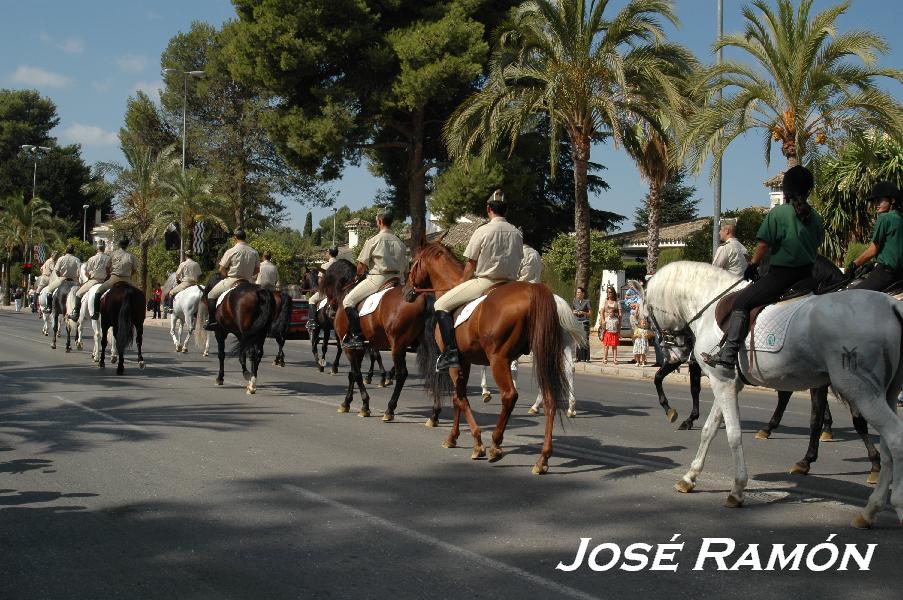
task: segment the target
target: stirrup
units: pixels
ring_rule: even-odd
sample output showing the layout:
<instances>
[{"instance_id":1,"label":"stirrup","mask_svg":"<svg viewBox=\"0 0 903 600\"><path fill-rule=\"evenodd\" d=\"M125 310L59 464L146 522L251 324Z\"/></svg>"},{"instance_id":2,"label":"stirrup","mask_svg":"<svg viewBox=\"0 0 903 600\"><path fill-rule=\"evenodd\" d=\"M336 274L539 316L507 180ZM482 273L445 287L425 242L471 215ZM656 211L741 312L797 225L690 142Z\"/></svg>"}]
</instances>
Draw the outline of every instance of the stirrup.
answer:
<instances>
[{"instance_id":1,"label":"stirrup","mask_svg":"<svg viewBox=\"0 0 903 600\"><path fill-rule=\"evenodd\" d=\"M317 322L314 320L308 320L305 326L306 330L312 331L318 328Z\"/></svg>"},{"instance_id":2,"label":"stirrup","mask_svg":"<svg viewBox=\"0 0 903 600\"><path fill-rule=\"evenodd\" d=\"M720 350L719 352L713 354L705 353L701 353L700 357L704 363L712 367L722 367L731 370L736 369L736 361L732 363L722 359Z\"/></svg>"},{"instance_id":3,"label":"stirrup","mask_svg":"<svg viewBox=\"0 0 903 600\"><path fill-rule=\"evenodd\" d=\"M356 350L364 348L364 343L365 341L362 335L358 334L353 335L349 334L346 334L342 341L342 348L345 349Z\"/></svg>"},{"instance_id":4,"label":"stirrup","mask_svg":"<svg viewBox=\"0 0 903 600\"><path fill-rule=\"evenodd\" d=\"M460 369L460 364L457 350L447 351L443 352L437 359L436 366L436 372L448 372L451 368Z\"/></svg>"}]
</instances>

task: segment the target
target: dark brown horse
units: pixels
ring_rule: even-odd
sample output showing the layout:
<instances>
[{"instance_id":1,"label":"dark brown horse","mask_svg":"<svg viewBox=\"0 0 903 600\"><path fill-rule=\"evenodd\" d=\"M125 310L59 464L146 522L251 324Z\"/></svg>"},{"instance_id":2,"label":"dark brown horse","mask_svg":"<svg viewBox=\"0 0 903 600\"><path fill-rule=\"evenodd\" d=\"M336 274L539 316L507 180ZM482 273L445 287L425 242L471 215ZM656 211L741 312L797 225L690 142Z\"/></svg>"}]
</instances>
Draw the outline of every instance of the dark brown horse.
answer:
<instances>
[{"instance_id":1,"label":"dark brown horse","mask_svg":"<svg viewBox=\"0 0 903 600\"><path fill-rule=\"evenodd\" d=\"M533 352L533 371L542 394L546 419L545 436L541 454L533 468L535 475L548 472L548 460L552 452L552 431L556 411L564 407L569 390L563 359L565 343L554 296L546 285L521 282L511 282L494 289L474 311L468 320L455 330L462 368L449 371L454 387L454 419L451 432L443 445L449 448L456 447L461 411L465 416L474 440L472 460L486 455L479 428L473 415L465 392L471 364L489 365L499 390L503 407L492 435L493 444L488 451L490 462L500 459L502 454L501 446L505 429L518 397L511 375L510 364L519 357ZM422 243L415 255L408 278L406 294L411 298L418 292L433 292L440 296L460 282L464 267L451 250L440 242ZM433 336L439 335L433 327Z\"/></svg>"},{"instance_id":2,"label":"dark brown horse","mask_svg":"<svg viewBox=\"0 0 903 600\"><path fill-rule=\"evenodd\" d=\"M281 311L273 292L251 283L238 283L216 308L215 317L218 325L215 331L218 349L219 369L215 382L218 386L224 384L225 339L231 332L237 339L237 350L244 377L248 383L246 389L247 395L256 393L258 370L263 354L263 347L266 337L273 330L275 319L277 329L284 332L287 327L290 308L289 303L283 303ZM204 322L208 315L207 303L202 301L199 310L199 321ZM215 274L208 283L207 290L214 286L219 275ZM286 321L281 326L278 322L282 320ZM203 336L199 330L196 335Z\"/></svg>"},{"instance_id":3,"label":"dark brown horse","mask_svg":"<svg viewBox=\"0 0 903 600\"><path fill-rule=\"evenodd\" d=\"M121 376L124 372L124 353L135 339L138 356L138 365L141 370L146 366L142 353L143 325L146 314L146 300L143 291L125 282L121 282L113 285L100 301L101 348L100 352L99 367L104 369L108 334L111 327L115 344L112 360L117 362L117 374Z\"/></svg>"},{"instance_id":4,"label":"dark brown horse","mask_svg":"<svg viewBox=\"0 0 903 600\"><path fill-rule=\"evenodd\" d=\"M397 285L386 292L375 312L361 317L361 327L368 344L362 350L345 349L350 365L346 397L337 410L342 414L350 410L355 383L361 392L362 407L358 414L363 417L370 416L369 397L362 378L361 365L366 351L390 350L393 359L394 389L382 419L387 422L393 420L399 397L408 375L406 353L411 348L416 348L418 365L424 378L424 384L433 399L433 412L426 425L430 427L436 426L440 410L439 396L443 378L435 373L433 366L438 355L438 347L424 324L432 319L432 298L424 296L411 303L405 301L401 285ZM355 279L356 272L355 265L341 258L328 268L320 284L320 291L337 307ZM341 338L345 335L348 325L345 310L337 310L334 322L336 331ZM391 383L391 373L387 384Z\"/></svg>"}]
</instances>

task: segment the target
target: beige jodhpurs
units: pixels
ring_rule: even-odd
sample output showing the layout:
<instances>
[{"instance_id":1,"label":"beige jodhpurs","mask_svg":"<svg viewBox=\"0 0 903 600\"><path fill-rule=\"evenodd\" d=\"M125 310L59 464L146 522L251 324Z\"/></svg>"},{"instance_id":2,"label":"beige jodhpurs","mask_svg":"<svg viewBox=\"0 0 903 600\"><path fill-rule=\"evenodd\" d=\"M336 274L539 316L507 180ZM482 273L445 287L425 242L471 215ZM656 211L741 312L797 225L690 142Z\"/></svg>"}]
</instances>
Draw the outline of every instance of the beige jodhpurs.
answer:
<instances>
[{"instance_id":1,"label":"beige jodhpurs","mask_svg":"<svg viewBox=\"0 0 903 600\"><path fill-rule=\"evenodd\" d=\"M188 279L183 280L173 288L170 290L169 295L170 298L174 298L178 293L192 286L197 285L197 281Z\"/></svg>"},{"instance_id":2,"label":"beige jodhpurs","mask_svg":"<svg viewBox=\"0 0 903 600\"><path fill-rule=\"evenodd\" d=\"M124 277L116 275L111 275L106 281L101 284L96 293L96 297L99 298L102 294L108 290L115 284L119 282L125 282L131 284L131 277Z\"/></svg>"},{"instance_id":3,"label":"beige jodhpurs","mask_svg":"<svg viewBox=\"0 0 903 600\"><path fill-rule=\"evenodd\" d=\"M90 279L80 287L76 292L76 296L79 298L83 298L86 293L95 285L101 284L105 281L103 280Z\"/></svg>"},{"instance_id":4,"label":"beige jodhpurs","mask_svg":"<svg viewBox=\"0 0 903 600\"><path fill-rule=\"evenodd\" d=\"M214 300L218 298L228 290L238 283L241 279L234 277L227 277L218 283L209 291L207 296L208 300Z\"/></svg>"},{"instance_id":5,"label":"beige jodhpurs","mask_svg":"<svg viewBox=\"0 0 903 600\"><path fill-rule=\"evenodd\" d=\"M434 308L437 311L444 311L450 313L459 307L483 295L487 289L500 282L500 280L494 280L486 278L474 278L460 284L453 288L436 300Z\"/></svg>"}]
</instances>

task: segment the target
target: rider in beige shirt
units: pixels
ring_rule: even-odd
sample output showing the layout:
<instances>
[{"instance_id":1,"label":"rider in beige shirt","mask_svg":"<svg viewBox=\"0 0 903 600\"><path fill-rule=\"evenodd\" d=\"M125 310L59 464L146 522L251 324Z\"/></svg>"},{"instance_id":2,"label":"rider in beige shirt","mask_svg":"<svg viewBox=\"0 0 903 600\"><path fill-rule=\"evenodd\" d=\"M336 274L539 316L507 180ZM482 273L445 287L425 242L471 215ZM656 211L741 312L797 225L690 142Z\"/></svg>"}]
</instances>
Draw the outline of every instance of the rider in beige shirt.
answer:
<instances>
[{"instance_id":1,"label":"rider in beige shirt","mask_svg":"<svg viewBox=\"0 0 903 600\"><path fill-rule=\"evenodd\" d=\"M170 290L168 297L173 298L180 292L192 286L197 285L202 274L202 270L199 264L193 260L191 251L187 250L184 252L185 258L178 266L175 275L177 285Z\"/></svg>"},{"instance_id":2,"label":"rider in beige shirt","mask_svg":"<svg viewBox=\"0 0 903 600\"><path fill-rule=\"evenodd\" d=\"M104 251L106 247L105 242L101 240L97 246L97 251L86 263L85 268L88 279L76 292L76 298L72 313L70 315L70 320L78 320L84 295L95 285L103 283L108 277L108 271L111 267L112 261L112 256Z\"/></svg>"},{"instance_id":3,"label":"rider in beige shirt","mask_svg":"<svg viewBox=\"0 0 903 600\"><path fill-rule=\"evenodd\" d=\"M132 285L132 276L136 269L137 261L134 255L126 250L130 242L128 238L124 238L119 241L119 248L114 251L111 256L111 260L108 269L108 277L95 292L94 301L94 311L92 317L95 320L99 318L101 297L108 290L118 283L122 282Z\"/></svg>"},{"instance_id":4,"label":"rider in beige shirt","mask_svg":"<svg viewBox=\"0 0 903 600\"><path fill-rule=\"evenodd\" d=\"M523 245L523 256L517 279L519 281L534 283L541 283L542 264L539 252L527 244Z\"/></svg>"},{"instance_id":5,"label":"rider in beige shirt","mask_svg":"<svg viewBox=\"0 0 903 600\"><path fill-rule=\"evenodd\" d=\"M363 278L356 286L345 295L342 303L347 315L349 324L347 333L342 343L343 348L358 349L363 347L364 339L361 330L357 305L368 296L378 291L385 282L393 278L400 278L406 265L406 250L404 244L390 229L394 216L386 210L376 215L376 222L379 232L366 241L357 259L357 271L359 279Z\"/></svg>"},{"instance_id":6,"label":"rider in beige shirt","mask_svg":"<svg viewBox=\"0 0 903 600\"><path fill-rule=\"evenodd\" d=\"M74 246L69 244L64 255L58 258L54 263L52 280L43 291L43 312L48 313L52 312L50 299L55 291L66 281L77 282L79 269L81 264L78 258L74 256Z\"/></svg>"},{"instance_id":7,"label":"rider in beige shirt","mask_svg":"<svg viewBox=\"0 0 903 600\"><path fill-rule=\"evenodd\" d=\"M312 330L317 329L317 313L319 302L325 297L318 290L308 298L309 310L309 316L307 325L307 329ZM338 254L338 247L331 247L328 251L329 259L321 264L319 268L317 277L318 287L329 267L336 262Z\"/></svg>"},{"instance_id":8,"label":"rider in beige shirt","mask_svg":"<svg viewBox=\"0 0 903 600\"><path fill-rule=\"evenodd\" d=\"M42 292L50 283L54 273L55 263L59 255L58 251L53 251L48 259L46 259L42 265L40 272L40 276L35 280L35 293L36 303Z\"/></svg>"},{"instance_id":9,"label":"rider in beige shirt","mask_svg":"<svg viewBox=\"0 0 903 600\"><path fill-rule=\"evenodd\" d=\"M246 243L246 232L242 229L237 229L234 233L234 246L225 252L219 263L219 272L224 278L207 292L208 309L209 307L207 330L214 330L217 324L215 316L216 300L223 294L241 281L252 282L259 271L260 261L258 252Z\"/></svg>"},{"instance_id":10,"label":"rider in beige shirt","mask_svg":"<svg viewBox=\"0 0 903 600\"><path fill-rule=\"evenodd\" d=\"M271 261L272 256L270 251L264 251L263 258L259 266L259 271L256 278L256 283L262 287L271 291L275 291L280 285L278 269Z\"/></svg>"},{"instance_id":11,"label":"rider in beige shirt","mask_svg":"<svg viewBox=\"0 0 903 600\"><path fill-rule=\"evenodd\" d=\"M436 300L435 309L444 349L437 362L437 371L443 372L460 366L453 322L451 311L483 295L491 287L500 282L517 280L520 271L524 247L522 233L505 219L508 207L500 190L496 190L487 202L487 212L490 222L478 228L473 234L464 254L468 260L460 283Z\"/></svg>"}]
</instances>

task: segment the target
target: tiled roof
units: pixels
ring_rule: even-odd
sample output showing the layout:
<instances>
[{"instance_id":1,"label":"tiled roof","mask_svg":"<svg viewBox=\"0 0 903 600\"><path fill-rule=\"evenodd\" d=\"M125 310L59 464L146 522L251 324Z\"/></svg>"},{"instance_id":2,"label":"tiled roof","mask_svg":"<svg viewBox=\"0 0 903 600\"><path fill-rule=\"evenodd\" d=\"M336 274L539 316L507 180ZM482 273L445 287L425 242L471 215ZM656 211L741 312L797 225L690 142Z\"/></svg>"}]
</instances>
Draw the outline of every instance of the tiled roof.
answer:
<instances>
[{"instance_id":1,"label":"tiled roof","mask_svg":"<svg viewBox=\"0 0 903 600\"><path fill-rule=\"evenodd\" d=\"M660 227L660 238L661 242L683 242L692 235L702 229L710 219L708 216L666 225ZM633 231L615 234L605 238L620 245L626 245L645 244L648 237L648 229L638 229Z\"/></svg>"},{"instance_id":2,"label":"tiled roof","mask_svg":"<svg viewBox=\"0 0 903 600\"><path fill-rule=\"evenodd\" d=\"M780 189L782 185L783 179L783 171L770 178L763 182L765 186L771 189Z\"/></svg>"},{"instance_id":3,"label":"tiled roof","mask_svg":"<svg viewBox=\"0 0 903 600\"><path fill-rule=\"evenodd\" d=\"M369 221L359 218L355 218L345 222L344 227L347 229L359 227L364 227L371 226L371 223Z\"/></svg>"},{"instance_id":4,"label":"tiled roof","mask_svg":"<svg viewBox=\"0 0 903 600\"><path fill-rule=\"evenodd\" d=\"M451 247L460 246L466 246L475 230L480 226L487 222L487 219L473 214L465 214L462 220L450 226L447 230L438 232L431 233L427 237L429 241L433 241L439 238L445 234L442 240L444 244Z\"/></svg>"}]
</instances>

